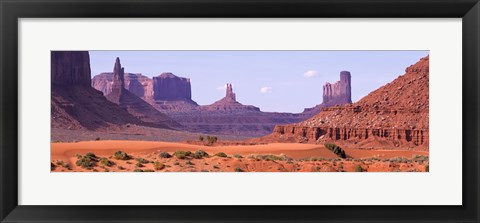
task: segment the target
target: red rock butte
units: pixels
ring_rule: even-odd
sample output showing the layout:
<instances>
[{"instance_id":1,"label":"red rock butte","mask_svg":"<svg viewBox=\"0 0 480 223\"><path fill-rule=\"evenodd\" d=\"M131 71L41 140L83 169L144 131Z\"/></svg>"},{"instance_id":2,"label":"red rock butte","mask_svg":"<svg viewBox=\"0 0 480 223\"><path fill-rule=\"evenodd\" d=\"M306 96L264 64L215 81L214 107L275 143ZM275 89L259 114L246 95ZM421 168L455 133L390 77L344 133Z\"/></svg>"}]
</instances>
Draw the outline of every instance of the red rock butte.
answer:
<instances>
[{"instance_id":1,"label":"red rock butte","mask_svg":"<svg viewBox=\"0 0 480 223\"><path fill-rule=\"evenodd\" d=\"M272 134L261 138L260 141L289 142L312 142L323 143L332 141L347 144L351 147L362 148L379 148L386 149L391 148L428 150L429 142L429 56L426 56L405 70L405 74L400 76L393 81L372 92L357 102L353 104L323 108L320 113L311 118L299 123L288 125L277 125Z\"/></svg>"},{"instance_id":2,"label":"red rock butte","mask_svg":"<svg viewBox=\"0 0 480 223\"><path fill-rule=\"evenodd\" d=\"M328 81L323 87L323 103L325 107L336 105L340 105L348 103L352 103L351 96L351 76L350 72L346 71L341 71L340 76L340 80L331 85Z\"/></svg>"}]
</instances>

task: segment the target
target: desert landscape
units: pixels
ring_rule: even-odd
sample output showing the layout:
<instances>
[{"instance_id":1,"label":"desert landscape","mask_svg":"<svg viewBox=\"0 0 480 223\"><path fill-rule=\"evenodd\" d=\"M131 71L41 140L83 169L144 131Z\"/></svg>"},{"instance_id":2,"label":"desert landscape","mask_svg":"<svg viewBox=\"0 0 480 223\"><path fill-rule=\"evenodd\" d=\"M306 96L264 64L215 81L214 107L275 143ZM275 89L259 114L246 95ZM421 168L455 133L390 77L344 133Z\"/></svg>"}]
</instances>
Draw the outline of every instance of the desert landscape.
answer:
<instances>
[{"instance_id":1,"label":"desert landscape","mask_svg":"<svg viewBox=\"0 0 480 223\"><path fill-rule=\"evenodd\" d=\"M111 61L113 68L110 72L101 72L93 77L89 51L51 51L51 158L50 163L52 172L429 172L429 57L427 53L415 63L405 68L405 72L356 101L352 99L353 74L348 71L339 71L339 80L333 83L328 82L318 87L323 93L316 102L301 112L264 111L255 105L245 105L238 101L233 84L227 82L221 90L225 91L224 97L204 106L196 102L192 96L201 93L194 91L196 82L186 77L180 77L171 72L163 72L159 75L151 77L138 73L126 73L119 57Z\"/></svg>"}]
</instances>

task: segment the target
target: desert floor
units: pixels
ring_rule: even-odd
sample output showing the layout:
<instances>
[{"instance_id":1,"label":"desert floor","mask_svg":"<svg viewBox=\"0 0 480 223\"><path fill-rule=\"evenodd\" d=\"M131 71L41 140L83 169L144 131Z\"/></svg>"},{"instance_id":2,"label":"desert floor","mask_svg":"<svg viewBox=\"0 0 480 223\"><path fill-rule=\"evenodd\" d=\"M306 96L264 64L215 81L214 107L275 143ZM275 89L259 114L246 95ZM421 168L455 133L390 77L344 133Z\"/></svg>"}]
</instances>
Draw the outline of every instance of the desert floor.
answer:
<instances>
[{"instance_id":1,"label":"desert floor","mask_svg":"<svg viewBox=\"0 0 480 223\"><path fill-rule=\"evenodd\" d=\"M86 141L71 143L51 143L51 164L53 172L81 172L85 171L106 172L203 172L326 172L421 172L428 171L428 152L422 151L388 150L365 150L344 148L347 158L341 159L322 145L314 144L286 143L277 143L258 145L207 146L182 143L142 141L127 141L101 140L99 141ZM78 165L77 161L88 153L93 153L94 157L90 157L89 167ZM113 154L118 151L122 151L129 155L128 159L116 159ZM193 154L175 155L175 151L189 151ZM208 154L195 157L195 152L201 150ZM165 153L173 157L166 158ZM159 156L163 151L163 157ZM220 154L222 151L225 155Z\"/></svg>"}]
</instances>

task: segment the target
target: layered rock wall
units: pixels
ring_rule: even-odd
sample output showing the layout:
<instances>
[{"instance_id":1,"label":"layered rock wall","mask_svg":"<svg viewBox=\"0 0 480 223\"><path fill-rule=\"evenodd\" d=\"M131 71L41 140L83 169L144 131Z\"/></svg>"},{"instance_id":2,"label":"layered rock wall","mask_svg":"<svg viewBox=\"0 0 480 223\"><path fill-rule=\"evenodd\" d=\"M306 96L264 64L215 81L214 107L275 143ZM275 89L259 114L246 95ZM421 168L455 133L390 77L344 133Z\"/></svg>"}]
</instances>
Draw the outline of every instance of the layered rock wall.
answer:
<instances>
[{"instance_id":1,"label":"layered rock wall","mask_svg":"<svg viewBox=\"0 0 480 223\"><path fill-rule=\"evenodd\" d=\"M368 140L378 142L382 140L393 147L424 147L428 147L429 137L429 129L391 129L347 128L313 127L289 125L286 126L276 125L273 131L273 135L278 141L293 142L320 142L343 141L347 141L353 144L361 143L357 146L361 147L365 145L364 141Z\"/></svg>"},{"instance_id":2,"label":"layered rock wall","mask_svg":"<svg viewBox=\"0 0 480 223\"><path fill-rule=\"evenodd\" d=\"M340 76L340 80L332 84L328 82L323 86L323 105L326 107L334 105L339 105L348 103L352 103L351 96L351 76L350 72L346 71L341 71Z\"/></svg>"},{"instance_id":3,"label":"layered rock wall","mask_svg":"<svg viewBox=\"0 0 480 223\"><path fill-rule=\"evenodd\" d=\"M89 59L89 55L88 51L51 51L51 80L52 84L60 85L65 86L90 86L91 80L91 75Z\"/></svg>"},{"instance_id":4,"label":"layered rock wall","mask_svg":"<svg viewBox=\"0 0 480 223\"><path fill-rule=\"evenodd\" d=\"M331 141L345 145L350 148L363 148L386 149L392 148L425 150L429 149L429 55L407 68L404 75L400 76L391 82L373 91L356 103L332 107L322 107L320 113L302 122L289 125L282 125L276 126L272 134L261 138L262 141L312 142L323 143ZM340 82L334 89L343 88L345 93L349 92L346 87L349 83L349 73L342 73ZM330 87L326 87L325 94L327 102L332 99L327 95L342 95L333 93L337 90L330 91Z\"/></svg>"},{"instance_id":5,"label":"layered rock wall","mask_svg":"<svg viewBox=\"0 0 480 223\"><path fill-rule=\"evenodd\" d=\"M178 100L191 101L191 86L189 78L178 77L171 73L163 73L157 77L153 77L153 92L154 90L153 99L156 101L171 101Z\"/></svg>"}]
</instances>

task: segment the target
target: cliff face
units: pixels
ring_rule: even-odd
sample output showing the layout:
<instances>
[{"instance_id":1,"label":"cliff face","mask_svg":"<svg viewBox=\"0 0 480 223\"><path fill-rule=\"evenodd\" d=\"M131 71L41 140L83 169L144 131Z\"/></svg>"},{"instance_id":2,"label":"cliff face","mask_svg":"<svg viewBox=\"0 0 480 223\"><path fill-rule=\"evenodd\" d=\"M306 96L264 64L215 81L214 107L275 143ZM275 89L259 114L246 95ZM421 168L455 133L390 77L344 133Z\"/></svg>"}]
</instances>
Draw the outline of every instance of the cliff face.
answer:
<instances>
[{"instance_id":1,"label":"cliff face","mask_svg":"<svg viewBox=\"0 0 480 223\"><path fill-rule=\"evenodd\" d=\"M327 107L334 105L339 105L348 103L352 103L351 98L351 76L350 72L346 71L341 71L340 76L340 80L336 82L333 84L331 84L327 82L323 87L323 101L322 103Z\"/></svg>"},{"instance_id":2,"label":"cliff face","mask_svg":"<svg viewBox=\"0 0 480 223\"><path fill-rule=\"evenodd\" d=\"M65 86L90 86L90 68L89 55L88 51L51 51L51 80L52 84L60 85Z\"/></svg>"},{"instance_id":3,"label":"cliff face","mask_svg":"<svg viewBox=\"0 0 480 223\"><path fill-rule=\"evenodd\" d=\"M137 119L115 104L109 101L98 91L90 87L90 75L89 56L88 52L65 52L53 51L51 55L51 78L52 85L51 92L51 127L65 129L86 129L95 130L101 128L116 128L121 125L130 124L143 124Z\"/></svg>"},{"instance_id":4,"label":"cliff face","mask_svg":"<svg viewBox=\"0 0 480 223\"><path fill-rule=\"evenodd\" d=\"M157 77L153 77L153 85L154 89L153 99L156 101L174 101L176 100L191 101L191 87L189 78L178 77L171 73L163 73Z\"/></svg>"},{"instance_id":5,"label":"cliff face","mask_svg":"<svg viewBox=\"0 0 480 223\"><path fill-rule=\"evenodd\" d=\"M302 114L308 116L312 116L318 114L322 108L325 108L337 105L352 104L351 95L351 76L350 72L346 71L340 71L340 80L332 84L328 82L323 86L323 102L311 108L305 108Z\"/></svg>"},{"instance_id":6,"label":"cliff face","mask_svg":"<svg viewBox=\"0 0 480 223\"><path fill-rule=\"evenodd\" d=\"M153 95L153 83L151 79L138 73L124 73L124 79L125 89L129 90L132 93L139 97L148 101L152 99ZM113 77L113 72L105 72L92 77L92 87L98 90L103 92L104 95L108 95L112 91Z\"/></svg>"},{"instance_id":7,"label":"cliff face","mask_svg":"<svg viewBox=\"0 0 480 223\"><path fill-rule=\"evenodd\" d=\"M124 68L121 66L119 57L118 59L117 57L114 67L112 88L110 93L105 97L110 101L118 105L132 115L137 118L141 120L145 125L154 127L165 128L179 128L182 126L164 114L158 111L149 104L125 88L124 72Z\"/></svg>"},{"instance_id":8,"label":"cliff face","mask_svg":"<svg viewBox=\"0 0 480 223\"><path fill-rule=\"evenodd\" d=\"M339 143L346 143L353 147L366 148L403 148L428 149L429 135L429 57L427 56L405 70L405 74L400 76L390 83L374 91L356 103L347 105L325 108L317 115L303 122L284 126L276 126L273 133L262 140L273 141L312 142L324 142L335 141Z\"/></svg>"}]
</instances>

